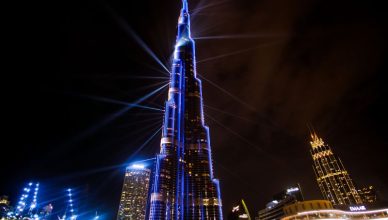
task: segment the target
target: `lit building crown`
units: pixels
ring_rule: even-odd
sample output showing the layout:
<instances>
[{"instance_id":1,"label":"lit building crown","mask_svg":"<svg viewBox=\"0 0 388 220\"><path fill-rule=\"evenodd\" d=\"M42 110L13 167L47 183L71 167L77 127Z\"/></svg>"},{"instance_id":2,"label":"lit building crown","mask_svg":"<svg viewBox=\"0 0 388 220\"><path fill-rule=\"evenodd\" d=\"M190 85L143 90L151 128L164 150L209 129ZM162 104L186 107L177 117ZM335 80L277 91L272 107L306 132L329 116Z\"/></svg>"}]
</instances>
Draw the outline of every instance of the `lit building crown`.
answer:
<instances>
[{"instance_id":1,"label":"lit building crown","mask_svg":"<svg viewBox=\"0 0 388 220\"><path fill-rule=\"evenodd\" d=\"M126 167L126 169L123 186L121 195L119 208L117 218L117 220L142 219L145 219L147 202L148 195L151 170L147 168L145 164L139 163L134 163Z\"/></svg>"},{"instance_id":2,"label":"lit building crown","mask_svg":"<svg viewBox=\"0 0 388 220\"><path fill-rule=\"evenodd\" d=\"M333 205L338 205L361 204L362 200L354 185L353 181L341 161L340 158L335 155L330 147L324 143L322 139L318 137L314 131L311 135L312 141L310 141L312 148L310 151L314 163L313 168L315 172L317 182L322 193L325 199L331 201Z\"/></svg>"},{"instance_id":3,"label":"lit building crown","mask_svg":"<svg viewBox=\"0 0 388 220\"><path fill-rule=\"evenodd\" d=\"M316 148L322 146L324 146L324 142L321 137L320 139L315 132L313 133L311 133L312 142L311 140L310 143L312 147L312 148Z\"/></svg>"}]
</instances>

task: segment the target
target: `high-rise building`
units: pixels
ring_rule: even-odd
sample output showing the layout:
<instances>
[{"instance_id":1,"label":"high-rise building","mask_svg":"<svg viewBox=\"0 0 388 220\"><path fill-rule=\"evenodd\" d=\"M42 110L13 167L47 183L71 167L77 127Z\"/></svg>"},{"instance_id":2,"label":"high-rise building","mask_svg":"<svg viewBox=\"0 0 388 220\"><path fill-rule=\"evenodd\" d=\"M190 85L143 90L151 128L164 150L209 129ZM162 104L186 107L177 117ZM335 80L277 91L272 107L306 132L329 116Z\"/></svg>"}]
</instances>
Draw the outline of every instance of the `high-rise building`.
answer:
<instances>
[{"instance_id":1,"label":"high-rise building","mask_svg":"<svg viewBox=\"0 0 388 220\"><path fill-rule=\"evenodd\" d=\"M377 202L378 200L376 190L374 187L375 186L366 186L361 188L360 189L359 187L358 192L364 204L373 204Z\"/></svg>"},{"instance_id":2,"label":"high-rise building","mask_svg":"<svg viewBox=\"0 0 388 220\"><path fill-rule=\"evenodd\" d=\"M311 147L312 147L310 151L314 162L313 168L315 173L317 182L320 189L324 198L329 201L335 206L341 206L355 204L360 204L363 202L355 187L353 182L348 172L345 168L342 162L339 158L335 156L332 150L322 139L318 137L316 133L312 133L311 136L312 140L310 141Z\"/></svg>"},{"instance_id":3,"label":"high-rise building","mask_svg":"<svg viewBox=\"0 0 388 220\"><path fill-rule=\"evenodd\" d=\"M183 6L180 13L177 30L177 35L170 78L168 97L165 106L164 124L162 133L160 153L156 157L156 164L150 201L149 219L183 219L187 220L194 219L210 219L215 220L222 219L222 208L220 196L219 183L214 177L212 165L212 157L208 127L205 125L202 98L202 85L196 74L195 44L190 34L190 20L187 0L183 0Z\"/></svg>"},{"instance_id":4,"label":"high-rise building","mask_svg":"<svg viewBox=\"0 0 388 220\"><path fill-rule=\"evenodd\" d=\"M118 213L117 220L144 220L146 213L147 201L149 190L149 186L151 170L147 168L141 164L134 164L127 167L126 169L123 187L120 202Z\"/></svg>"}]
</instances>

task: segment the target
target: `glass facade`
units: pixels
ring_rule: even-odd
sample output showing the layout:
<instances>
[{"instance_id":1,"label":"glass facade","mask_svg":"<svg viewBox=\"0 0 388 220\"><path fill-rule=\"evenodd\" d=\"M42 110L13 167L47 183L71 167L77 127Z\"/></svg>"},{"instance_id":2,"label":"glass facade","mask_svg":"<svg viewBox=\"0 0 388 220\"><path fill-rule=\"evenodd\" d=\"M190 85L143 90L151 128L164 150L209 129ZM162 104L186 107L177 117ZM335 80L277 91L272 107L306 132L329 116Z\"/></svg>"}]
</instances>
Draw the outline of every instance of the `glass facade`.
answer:
<instances>
[{"instance_id":1,"label":"glass facade","mask_svg":"<svg viewBox=\"0 0 388 220\"><path fill-rule=\"evenodd\" d=\"M217 220L222 218L222 208L218 180L214 178L212 166L212 158L209 135L209 130L204 121L202 97L202 90L201 81L197 78L195 62L195 44L190 35L190 20L187 1L184 0L178 23L177 36L172 67L171 71L168 98L165 105L165 111L160 153L156 157L156 166L151 189L149 219L212 219Z\"/></svg>"},{"instance_id":2,"label":"glass facade","mask_svg":"<svg viewBox=\"0 0 388 220\"><path fill-rule=\"evenodd\" d=\"M334 155L332 150L329 146L324 143L322 139L318 137L314 132L311 136L312 140L310 143L312 147L310 151L314 162L313 168L316 176L317 182L324 198L329 201L335 206L340 206L354 204L361 204L362 200L356 189L352 180L349 174L343 165L340 159Z\"/></svg>"},{"instance_id":3,"label":"glass facade","mask_svg":"<svg viewBox=\"0 0 388 220\"><path fill-rule=\"evenodd\" d=\"M149 190L150 175L151 171L143 166L137 164L127 167L125 175L123 187L120 202L117 220L144 220L145 218L147 201Z\"/></svg>"},{"instance_id":4,"label":"glass facade","mask_svg":"<svg viewBox=\"0 0 388 220\"><path fill-rule=\"evenodd\" d=\"M377 202L378 200L375 188L372 186L367 186L359 189L358 190L359 195L361 196L362 200L365 204L373 204Z\"/></svg>"}]
</instances>

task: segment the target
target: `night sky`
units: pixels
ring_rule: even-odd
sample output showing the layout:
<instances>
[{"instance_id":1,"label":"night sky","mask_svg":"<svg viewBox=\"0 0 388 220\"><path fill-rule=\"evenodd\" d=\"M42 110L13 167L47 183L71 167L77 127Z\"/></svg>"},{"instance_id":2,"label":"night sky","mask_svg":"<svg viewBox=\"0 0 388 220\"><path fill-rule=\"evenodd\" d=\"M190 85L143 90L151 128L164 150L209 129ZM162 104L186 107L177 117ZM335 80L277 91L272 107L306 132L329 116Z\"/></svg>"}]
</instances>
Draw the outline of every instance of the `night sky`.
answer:
<instances>
[{"instance_id":1,"label":"night sky","mask_svg":"<svg viewBox=\"0 0 388 220\"><path fill-rule=\"evenodd\" d=\"M388 119L386 75L388 70L387 51L386 7L376 1L360 2L356 1L218 0L188 1L192 12L192 36L197 39L197 72L202 79L206 121L210 128L215 174L220 180L225 213L240 199L244 198L253 216L271 200L271 196L287 187L300 183L307 199L321 198L314 176L309 148L309 125L314 127L317 132L342 160L358 186L375 185L383 196L388 197L387 146ZM42 182L42 202L57 198L66 187L73 187L77 190L80 211L97 211L107 214L107 219L113 219L117 211L124 173L125 163L152 157L159 151L160 133L147 141L161 126L163 112L151 109L133 108L109 121L108 119L125 107L121 102L133 102L167 82L166 72L145 49L145 44L169 69L175 38L175 30L181 4L179 0L125 0L115 0L63 1L16 3L2 7L7 11L2 33L5 37L2 62L2 131L0 195L9 195L14 205L24 184L29 180ZM161 110L168 91L164 89L140 104ZM60 202L54 203L54 210L61 212Z\"/></svg>"}]
</instances>

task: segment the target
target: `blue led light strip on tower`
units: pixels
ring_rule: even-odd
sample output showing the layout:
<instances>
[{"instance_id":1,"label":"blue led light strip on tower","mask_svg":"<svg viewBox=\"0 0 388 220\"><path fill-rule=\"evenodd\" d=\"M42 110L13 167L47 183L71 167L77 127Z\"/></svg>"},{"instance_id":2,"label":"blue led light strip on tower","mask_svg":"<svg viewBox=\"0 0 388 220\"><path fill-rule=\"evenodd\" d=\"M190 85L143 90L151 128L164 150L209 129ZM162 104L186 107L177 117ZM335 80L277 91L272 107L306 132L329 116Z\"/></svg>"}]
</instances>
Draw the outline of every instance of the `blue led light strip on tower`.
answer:
<instances>
[{"instance_id":1,"label":"blue led light strip on tower","mask_svg":"<svg viewBox=\"0 0 388 220\"><path fill-rule=\"evenodd\" d=\"M29 215L32 216L33 214L34 208L36 211L37 207L37 197L39 189L39 183L36 183L35 186L33 197L33 199L30 205L29 210Z\"/></svg>"},{"instance_id":2,"label":"blue led light strip on tower","mask_svg":"<svg viewBox=\"0 0 388 220\"><path fill-rule=\"evenodd\" d=\"M73 197L72 190L70 187L68 190L67 188L67 198L68 196L67 204L68 204L65 212L62 218L60 219L63 220L75 220L77 219L77 215L75 213L73 202L72 195ZM68 219L66 215L69 210L70 214L70 216Z\"/></svg>"},{"instance_id":3,"label":"blue led light strip on tower","mask_svg":"<svg viewBox=\"0 0 388 220\"><path fill-rule=\"evenodd\" d=\"M211 151L209 129L205 124L204 119L201 80L196 77L195 43L190 34L190 18L187 0L183 0L178 23L177 34L169 85L168 99L165 104L165 111L160 150L156 158L156 167L153 178L153 186L151 190L148 220L197 220L202 219L223 220L222 207L219 184L218 180L214 178Z\"/></svg>"},{"instance_id":4,"label":"blue led light strip on tower","mask_svg":"<svg viewBox=\"0 0 388 220\"><path fill-rule=\"evenodd\" d=\"M28 198L31 190L31 188L33 184L31 181L30 184L29 182L25 188L23 188L23 190L22 195L20 199L16 208L15 213L17 215L22 215L26 207Z\"/></svg>"}]
</instances>

